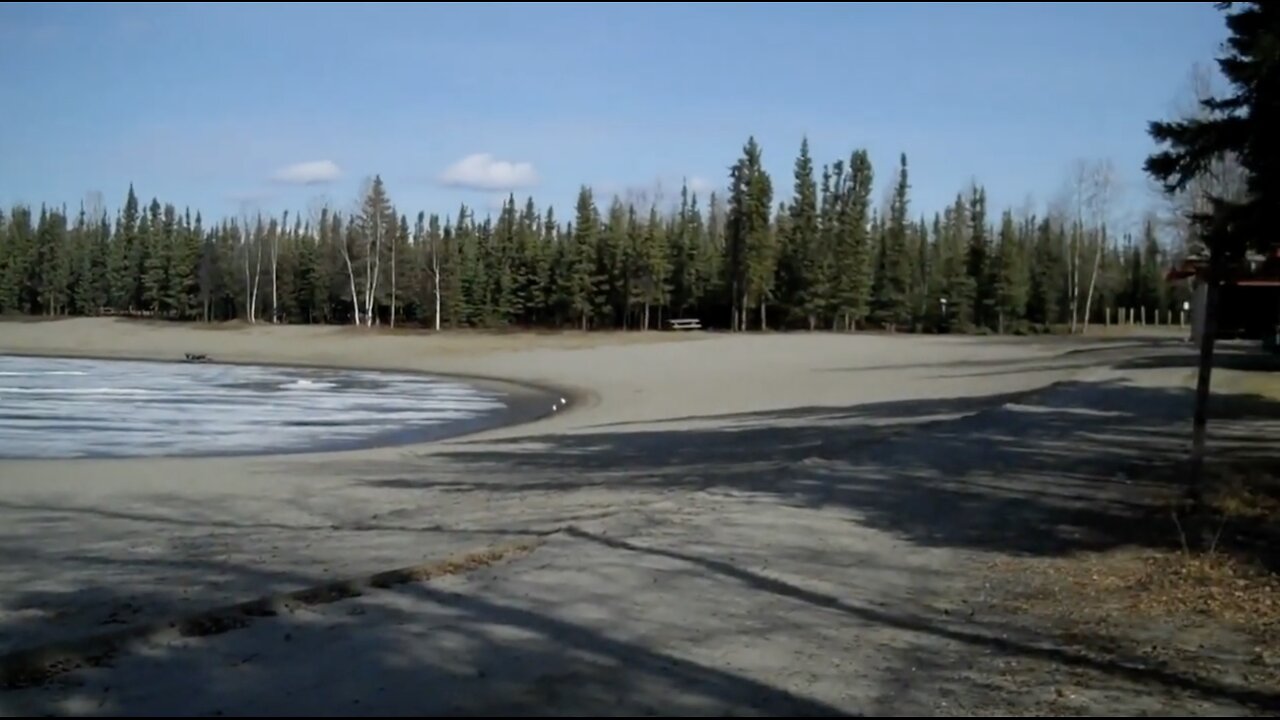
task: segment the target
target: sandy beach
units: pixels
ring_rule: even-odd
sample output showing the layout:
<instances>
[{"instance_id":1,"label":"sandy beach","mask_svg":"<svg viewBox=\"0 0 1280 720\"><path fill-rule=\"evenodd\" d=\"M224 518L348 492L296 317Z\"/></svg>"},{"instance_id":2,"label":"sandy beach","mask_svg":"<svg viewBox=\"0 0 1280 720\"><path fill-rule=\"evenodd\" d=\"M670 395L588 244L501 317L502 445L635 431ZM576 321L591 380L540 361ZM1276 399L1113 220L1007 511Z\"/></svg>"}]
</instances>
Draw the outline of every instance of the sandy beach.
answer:
<instances>
[{"instance_id":1,"label":"sandy beach","mask_svg":"<svg viewBox=\"0 0 1280 720\"><path fill-rule=\"evenodd\" d=\"M228 458L0 461L0 650L9 653L330 582L428 563L516 541L529 548L492 565L321 605L293 608L224 633L144 640L101 665L60 674L43 686L0 693L4 713L361 714L578 713L806 714L889 713L959 714L1004 702L1004 691L964 677L976 657L1002 651L993 618L973 619L975 567L1003 554L1052 554L1110 543L1124 505L1090 483L1183 445L1188 348L1176 338L1106 339L921 337L877 335L517 334L374 332L328 327L207 328L98 319L0 324L0 353L178 360L189 351L221 361L423 371L528 383L564 393L569 407L536 420L437 443L333 453Z\"/></svg>"}]
</instances>

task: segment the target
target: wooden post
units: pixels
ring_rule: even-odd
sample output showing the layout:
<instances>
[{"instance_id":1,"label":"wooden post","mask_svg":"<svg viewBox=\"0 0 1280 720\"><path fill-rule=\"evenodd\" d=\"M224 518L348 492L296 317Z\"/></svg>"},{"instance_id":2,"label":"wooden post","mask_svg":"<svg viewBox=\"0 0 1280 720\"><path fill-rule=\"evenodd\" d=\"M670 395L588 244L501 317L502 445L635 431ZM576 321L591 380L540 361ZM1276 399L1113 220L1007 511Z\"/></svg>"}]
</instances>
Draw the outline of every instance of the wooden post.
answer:
<instances>
[{"instance_id":1,"label":"wooden post","mask_svg":"<svg viewBox=\"0 0 1280 720\"><path fill-rule=\"evenodd\" d=\"M1146 326L1146 309L1145 305L1140 308L1141 325Z\"/></svg>"}]
</instances>

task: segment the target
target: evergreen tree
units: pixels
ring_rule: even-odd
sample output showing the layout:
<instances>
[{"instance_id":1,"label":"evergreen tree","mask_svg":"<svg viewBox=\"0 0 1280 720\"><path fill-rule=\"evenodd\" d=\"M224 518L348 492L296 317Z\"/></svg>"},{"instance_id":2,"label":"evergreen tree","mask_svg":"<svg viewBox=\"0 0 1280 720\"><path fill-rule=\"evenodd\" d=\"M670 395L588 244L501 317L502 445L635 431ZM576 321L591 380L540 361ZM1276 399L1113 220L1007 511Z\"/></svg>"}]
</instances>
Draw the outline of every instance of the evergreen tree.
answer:
<instances>
[{"instance_id":1,"label":"evergreen tree","mask_svg":"<svg viewBox=\"0 0 1280 720\"><path fill-rule=\"evenodd\" d=\"M1050 219L1046 217L1039 223L1035 238L1028 304L1028 317L1032 322L1045 326L1060 323L1064 318L1063 313L1067 306L1063 302L1066 292L1066 262L1065 245L1059 224L1056 230Z\"/></svg>"},{"instance_id":2,"label":"evergreen tree","mask_svg":"<svg viewBox=\"0 0 1280 720\"><path fill-rule=\"evenodd\" d=\"M913 257L912 270L912 285L911 290L913 321L918 330L923 329L931 318L932 292L934 288L931 284L931 262L930 245L927 226L922 218L919 223L911 226L911 240Z\"/></svg>"},{"instance_id":3,"label":"evergreen tree","mask_svg":"<svg viewBox=\"0 0 1280 720\"><path fill-rule=\"evenodd\" d=\"M760 147L751 136L731 169L727 203L713 192L705 206L686 184L671 212L615 198L602 220L591 187L582 186L574 223L558 223L552 210L508 194L500 212L482 220L464 205L454 219L419 211L413 224L395 209L379 177L374 177L351 215L320 208L306 221L291 212L205 222L195 208L179 213L161 197L141 206L132 185L118 212L91 201L74 216L52 206L6 208L0 215L0 313L152 312L182 320L274 319L298 323L351 322L453 327L517 324L550 327L657 327L676 314L739 330L755 325L748 313L758 312L760 327L855 329L869 319L896 330L1019 330L1026 320L1041 326L1066 322L1072 305L1066 262L1071 248L1086 240L1084 278L1089 282L1098 246L1093 322L1115 306L1166 310L1183 297L1164 283L1165 258L1151 221L1125 250L1097 241L1102 227L1088 231L1055 215L1040 220L1002 211L996 229L987 220L987 194L978 183L927 222L908 222L909 184L904 154L886 208L872 209L873 172L865 150L816 169L807 140L802 137L788 197L775 199Z\"/></svg>"},{"instance_id":4,"label":"evergreen tree","mask_svg":"<svg viewBox=\"0 0 1280 720\"><path fill-rule=\"evenodd\" d=\"M866 318L870 308L872 281L871 251L868 225L874 178L869 155L865 150L857 150L850 157L848 179L843 185L839 200L840 218L835 228L835 241L832 248L833 263L834 319L837 326L851 331Z\"/></svg>"},{"instance_id":5,"label":"evergreen tree","mask_svg":"<svg viewBox=\"0 0 1280 720\"><path fill-rule=\"evenodd\" d=\"M652 306L657 312L659 325L670 297L670 252L664 227L660 220L656 206L652 206L648 220L645 224L641 251L642 255L642 287L645 293L645 314L643 327L647 330L650 326L649 310Z\"/></svg>"},{"instance_id":6,"label":"evergreen tree","mask_svg":"<svg viewBox=\"0 0 1280 720\"><path fill-rule=\"evenodd\" d=\"M168 240L166 236L169 232L171 207L163 212L159 201L153 198L149 208L147 230L145 240L146 248L143 256L145 269L142 281L142 299L144 307L157 314L167 309L166 294L166 275L168 260Z\"/></svg>"},{"instance_id":7,"label":"evergreen tree","mask_svg":"<svg viewBox=\"0 0 1280 720\"><path fill-rule=\"evenodd\" d=\"M29 270L29 284L36 289L36 305L44 315L63 315L70 298L69 290L71 282L72 263L68 245L67 225L65 215L59 211L42 208L36 232L36 262Z\"/></svg>"},{"instance_id":8,"label":"evergreen tree","mask_svg":"<svg viewBox=\"0 0 1280 720\"><path fill-rule=\"evenodd\" d=\"M1141 278L1139 283L1136 304L1150 313L1156 311L1165 312L1169 305L1169 296L1164 274L1164 266L1161 249L1157 238L1153 219L1149 217L1144 221L1142 247L1139 263L1141 268Z\"/></svg>"},{"instance_id":9,"label":"evergreen tree","mask_svg":"<svg viewBox=\"0 0 1280 720\"><path fill-rule=\"evenodd\" d=\"M911 255L907 235L908 193L909 189L906 154L901 154L898 178L890 205L889 217L884 225L881 256L879 266L878 293L876 297L877 317L880 323L893 330L910 322L911 310L909 293L911 274Z\"/></svg>"},{"instance_id":10,"label":"evergreen tree","mask_svg":"<svg viewBox=\"0 0 1280 720\"><path fill-rule=\"evenodd\" d=\"M976 326L984 328L991 328L991 319L996 303L990 264L990 251L987 230L986 199L985 189L975 185L971 190L969 205L969 219L971 224L967 263L967 269L973 291L973 321Z\"/></svg>"},{"instance_id":11,"label":"evergreen tree","mask_svg":"<svg viewBox=\"0 0 1280 720\"><path fill-rule=\"evenodd\" d=\"M808 141L806 137L802 142L794 171L794 200L787 210L785 221L780 209L778 238L779 244L778 286L781 300L795 318L805 320L810 330L814 330L823 312L823 306L828 294L827 281L822 265L823 255L819 237L818 196L813 164L810 154Z\"/></svg>"},{"instance_id":12,"label":"evergreen tree","mask_svg":"<svg viewBox=\"0 0 1280 720\"><path fill-rule=\"evenodd\" d=\"M1171 194L1182 191L1189 183L1214 170L1216 162L1227 156L1237 159L1245 174L1245 190L1241 198L1211 195L1209 211L1193 217L1211 253L1215 272L1220 273L1234 259L1239 259L1248 248L1268 251L1276 246L1277 209L1280 205L1280 141L1274 128L1280 127L1280 7L1257 2L1217 3L1223 10L1235 10L1226 16L1229 52L1218 60L1219 69L1234 89L1229 96L1204 98L1199 104L1208 116L1172 122L1151 122L1148 130L1153 139L1165 147L1145 160L1145 170ZM1208 369L1203 371L1198 395L1207 395Z\"/></svg>"},{"instance_id":13,"label":"evergreen tree","mask_svg":"<svg viewBox=\"0 0 1280 720\"><path fill-rule=\"evenodd\" d=\"M597 235L596 264L594 279L595 293L594 303L610 326L625 326L625 317L630 299L630 288L633 278L628 267L629 263L628 240L630 225L634 222L635 210L615 196L610 205L605 228Z\"/></svg>"},{"instance_id":14,"label":"evergreen tree","mask_svg":"<svg viewBox=\"0 0 1280 720\"><path fill-rule=\"evenodd\" d=\"M726 231L727 261L727 285L731 288L735 330L746 330L748 308L759 306L761 327L767 327L766 313L777 259L770 224L770 216L773 201L771 180L763 168L760 148L754 137L750 137L743 149L743 157L731 168L731 191Z\"/></svg>"},{"instance_id":15,"label":"evergreen tree","mask_svg":"<svg viewBox=\"0 0 1280 720\"><path fill-rule=\"evenodd\" d=\"M942 294L945 302L943 325L946 331L969 332L974 324L974 309L976 302L976 291L974 281L969 272L968 256L971 228L968 214L969 208L962 195L957 194L953 204L943 214L942 234L938 241L944 245L941 262L943 275Z\"/></svg>"},{"instance_id":16,"label":"evergreen tree","mask_svg":"<svg viewBox=\"0 0 1280 720\"><path fill-rule=\"evenodd\" d=\"M702 298L699 260L702 240L701 225L696 196L692 197L686 181L681 187L680 204L672 236L673 258L673 311L678 315L684 315L697 306Z\"/></svg>"},{"instance_id":17,"label":"evergreen tree","mask_svg":"<svg viewBox=\"0 0 1280 720\"><path fill-rule=\"evenodd\" d=\"M582 330L588 330L590 320L595 313L596 277L596 250L599 233L598 213L591 189L583 185L578 195L572 241L564 259L565 267L562 289L569 312L578 319Z\"/></svg>"},{"instance_id":18,"label":"evergreen tree","mask_svg":"<svg viewBox=\"0 0 1280 720\"><path fill-rule=\"evenodd\" d=\"M1002 216L994 267L995 283L994 294L997 317L997 330L1003 334L1011 327L1019 325L1025 316L1030 288L1030 278L1012 213L1007 209Z\"/></svg>"}]
</instances>

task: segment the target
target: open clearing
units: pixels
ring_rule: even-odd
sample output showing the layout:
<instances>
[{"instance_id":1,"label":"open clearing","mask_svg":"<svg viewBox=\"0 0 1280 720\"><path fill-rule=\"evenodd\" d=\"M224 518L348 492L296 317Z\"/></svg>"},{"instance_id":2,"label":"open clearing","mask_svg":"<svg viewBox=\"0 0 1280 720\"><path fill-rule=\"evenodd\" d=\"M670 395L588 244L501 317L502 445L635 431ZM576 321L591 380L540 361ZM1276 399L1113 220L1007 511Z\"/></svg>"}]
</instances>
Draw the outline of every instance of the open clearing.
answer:
<instances>
[{"instance_id":1,"label":"open clearing","mask_svg":"<svg viewBox=\"0 0 1280 720\"><path fill-rule=\"evenodd\" d=\"M284 602L225 626L147 635L82 667L0 693L3 714L756 714L1273 713L1280 695L1252 636L1216 624L1196 636L1209 667L1129 652L1129 639L1065 633L1014 608L1009 563L1023 576L1070 558L1164 549L1142 522L1166 487L1143 479L1187 448L1193 349L1176 336L1096 339L806 335L369 333L347 328L257 327L220 330L103 320L0 324L0 352L176 359L191 351L220 360L430 371L506 379L561 388L571 407L538 421L435 444L288 457L0 462L0 652L81 640L248 600L397 569L420 571L315 602ZM1270 401L1256 399L1214 425L1215 452L1266 454L1277 425ZM1183 629L1144 626L1148 645L1166 644Z\"/></svg>"}]
</instances>

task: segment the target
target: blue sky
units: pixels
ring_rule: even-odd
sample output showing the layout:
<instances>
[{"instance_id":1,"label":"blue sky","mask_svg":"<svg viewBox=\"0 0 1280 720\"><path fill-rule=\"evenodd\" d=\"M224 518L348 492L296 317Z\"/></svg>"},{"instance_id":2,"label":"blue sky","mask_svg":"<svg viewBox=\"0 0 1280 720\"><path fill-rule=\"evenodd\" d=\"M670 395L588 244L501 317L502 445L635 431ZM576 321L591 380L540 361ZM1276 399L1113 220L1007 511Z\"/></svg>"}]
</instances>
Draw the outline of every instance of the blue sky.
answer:
<instances>
[{"instance_id":1,"label":"blue sky","mask_svg":"<svg viewBox=\"0 0 1280 720\"><path fill-rule=\"evenodd\" d=\"M721 187L748 134L757 136L780 196L791 195L791 168L803 135L820 164L865 146L875 162L878 202L884 198L900 151L908 154L914 214L934 212L974 179L986 185L992 206L1041 206L1061 192L1076 158L1110 158L1119 172L1121 205L1133 211L1154 201L1140 164L1152 149L1145 123L1172 112L1194 63L1211 63L1225 35L1221 14L1209 3L992 5L867 4L827 5L428 4L100 5L0 4L0 63L5 80L0 111L0 203L66 203L73 207L94 190L114 209L132 181L141 194L220 216L248 208L303 211L320 199L349 209L364 179L379 172L401 212L453 212L461 201L488 210L508 187L568 214L579 183L588 183L604 194L659 185L673 198L684 176L703 188Z\"/></svg>"}]
</instances>

